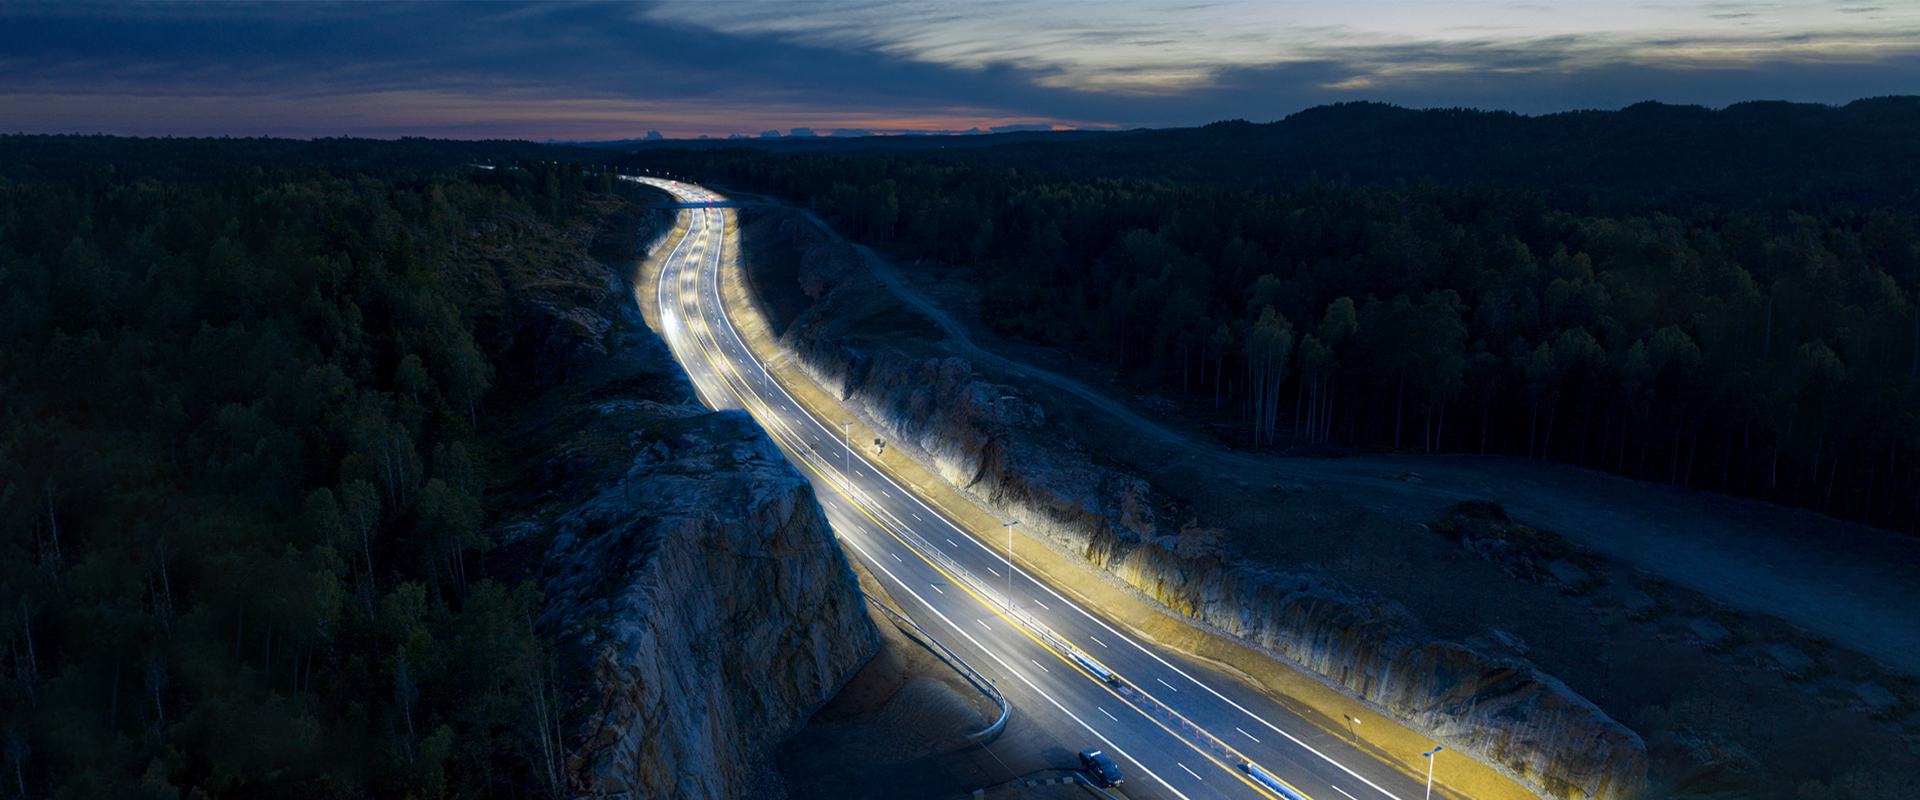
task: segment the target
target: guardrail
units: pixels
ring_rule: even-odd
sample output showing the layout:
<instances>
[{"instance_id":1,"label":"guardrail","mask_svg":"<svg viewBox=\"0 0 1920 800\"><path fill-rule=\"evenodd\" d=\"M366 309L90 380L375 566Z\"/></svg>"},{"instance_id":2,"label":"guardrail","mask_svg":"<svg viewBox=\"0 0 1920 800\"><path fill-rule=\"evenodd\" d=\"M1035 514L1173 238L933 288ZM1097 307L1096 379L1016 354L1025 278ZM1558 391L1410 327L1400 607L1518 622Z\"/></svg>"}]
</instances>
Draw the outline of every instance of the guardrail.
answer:
<instances>
[{"instance_id":1,"label":"guardrail","mask_svg":"<svg viewBox=\"0 0 1920 800\"><path fill-rule=\"evenodd\" d=\"M1133 684L1054 632L1031 614L1013 605L1010 596L1000 593L921 537L901 521L874 504L865 504L875 515L889 518L883 525L889 533L957 581L966 584L967 590L1002 613L1058 654L1107 686L1124 702L1141 711L1170 733L1188 742L1211 758L1242 772L1251 783L1286 800L1310 800L1309 797ZM845 475L839 475L850 498L861 493Z\"/></svg>"},{"instance_id":2,"label":"guardrail","mask_svg":"<svg viewBox=\"0 0 1920 800\"><path fill-rule=\"evenodd\" d=\"M989 742L1003 731L1010 716L1011 704L994 683L901 612L872 596L862 592L870 604L878 607L894 617L910 626L960 667L977 685L984 686L987 694L993 699L1000 710L1000 716L984 730L962 737L968 741L983 744Z\"/></svg>"},{"instance_id":3,"label":"guardrail","mask_svg":"<svg viewBox=\"0 0 1920 800\"><path fill-rule=\"evenodd\" d=\"M1288 800L1311 800L1298 790L1109 669L1013 603L1010 595L999 593L875 503L856 500L878 521L881 515L890 518L881 527L942 571L965 585L968 591L989 605L994 606L1047 647L1103 683L1122 700L1214 760L1245 773L1249 784ZM875 604L918 630L978 679L986 682L1002 705L1001 719L968 739L984 739L998 734L1008 718L1010 706L994 684L899 612L874 600ZM850 500L864 495L851 479L818 450L806 447L796 434L791 452L817 464L817 473L831 480L836 476ZM734 391L751 414L756 400L763 406L755 418L765 427L776 418L755 391L754 383L733 366L733 376L720 369L719 378L731 386L736 377L742 385ZM748 359L761 373L764 381L774 381L758 359ZM731 328L732 320L722 313L722 321ZM785 437L769 428L777 440Z\"/></svg>"}]
</instances>

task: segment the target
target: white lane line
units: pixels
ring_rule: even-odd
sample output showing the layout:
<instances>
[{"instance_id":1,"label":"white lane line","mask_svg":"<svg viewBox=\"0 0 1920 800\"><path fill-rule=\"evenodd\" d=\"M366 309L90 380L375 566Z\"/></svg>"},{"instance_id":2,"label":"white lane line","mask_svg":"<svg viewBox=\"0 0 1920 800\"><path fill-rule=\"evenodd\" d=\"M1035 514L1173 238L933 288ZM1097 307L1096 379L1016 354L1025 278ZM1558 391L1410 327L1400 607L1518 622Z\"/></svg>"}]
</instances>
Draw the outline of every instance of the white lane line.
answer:
<instances>
[{"instance_id":1,"label":"white lane line","mask_svg":"<svg viewBox=\"0 0 1920 800\"><path fill-rule=\"evenodd\" d=\"M981 625L984 629L991 630L990 626L989 626L983 621L977 618L976 617L976 622Z\"/></svg>"},{"instance_id":2,"label":"white lane line","mask_svg":"<svg viewBox=\"0 0 1920 800\"><path fill-rule=\"evenodd\" d=\"M1248 738L1259 744L1260 740L1244 730L1236 726L1235 729L1240 732Z\"/></svg>"},{"instance_id":3,"label":"white lane line","mask_svg":"<svg viewBox=\"0 0 1920 800\"><path fill-rule=\"evenodd\" d=\"M1098 643L1104 648L1108 648L1109 647L1102 642L1096 637L1089 635L1089 638Z\"/></svg>"},{"instance_id":4,"label":"white lane line","mask_svg":"<svg viewBox=\"0 0 1920 800\"><path fill-rule=\"evenodd\" d=\"M1161 679L1156 678L1156 681L1160 682L1164 686L1168 688L1173 691L1178 692L1179 690Z\"/></svg>"},{"instance_id":5,"label":"white lane line","mask_svg":"<svg viewBox=\"0 0 1920 800\"><path fill-rule=\"evenodd\" d=\"M1084 728L1115 752L1133 762L1140 771L1153 779L1181 800L1190 800L1137 758L1126 752L1063 705L1051 695L1041 689L1024 674L1014 669L996 652L987 648L978 640L915 592L896 576L883 566L879 566L880 570L907 592L988 656L1003 666L1007 672L1027 685L1030 689L1053 705L1062 713ZM871 561L871 555L854 539L848 537L847 541Z\"/></svg>"},{"instance_id":6,"label":"white lane line","mask_svg":"<svg viewBox=\"0 0 1920 800\"><path fill-rule=\"evenodd\" d=\"M1204 780L1196 773L1182 763L1176 761L1176 764L1198 780Z\"/></svg>"},{"instance_id":7,"label":"white lane line","mask_svg":"<svg viewBox=\"0 0 1920 800\"><path fill-rule=\"evenodd\" d=\"M1194 679L1185 673L1169 664L1157 654L1150 651L1139 643L1128 640L1133 645L1144 653L1172 669L1177 673L1200 685L1211 693L1238 709L1266 725L1278 731L1279 729L1271 723L1241 706L1222 695L1218 692ZM1286 734L1284 731L1280 731L1283 735L1287 735L1288 738L1314 754L1331 763L1370 786L1374 787L1395 800L1399 799L1370 781L1354 772L1351 769L1327 756L1319 751L1312 748L1296 738ZM709 242L707 232L703 228L700 241L703 246L700 251L701 255L700 260L708 263L694 266L696 270L702 269L709 266L713 269L718 269L719 263L721 259L721 248L713 248L710 252L703 247ZM1039 693L1046 698L1054 705L1067 715L1087 728L1103 741L1111 746L1111 742L1088 726L1076 716L1069 711L1056 700L1042 692ZM1168 784L1144 765L1130 755L1128 755L1116 748L1114 748L1116 752L1120 752L1141 767L1141 770L1153 778L1175 794L1184 798L1180 793ZM1123 640L1127 640L1126 637L1121 635L1110 626L1105 624L1105 622L1096 618L1089 612L1085 608L1074 608L1090 620L1118 636ZM733 326L730 319L723 315L719 318L726 333L731 334L736 340L740 340L739 332ZM702 225L713 224L712 219L719 219L718 215L711 211L698 220ZM923 507L928 507L925 501L916 496L912 496L915 502ZM961 530L952 521L943 519L941 520L950 526L949 527L955 530ZM1027 682L1030 687L1033 686L1031 682L1014 671L1015 676L1021 678L1023 682ZM687 271L684 258L682 261L683 266L678 270L684 275ZM783 395L787 396L791 399L790 393L787 393L784 387L778 387ZM1059 593L1050 587L1046 587L1049 592L1053 593L1056 597L1060 597ZM703 317L699 321L702 326L702 330L706 330L705 325L706 321ZM985 544L978 541L973 542L984 549L988 549ZM989 651L989 655L994 657L996 661L1000 661L997 655ZM699 278L698 273L686 276L690 278ZM663 284L665 277L670 271L667 270L663 270ZM1171 685L1161 681L1165 685L1172 689ZM687 240L683 238L681 244L684 245ZM855 469L854 474L859 475L859 471ZM911 595L912 589L906 589ZM889 479L887 479L889 483L894 483ZM669 262L673 261L670 255ZM939 614L936 609L934 613ZM882 567L883 572L887 571ZM717 277L711 275L707 277ZM945 619L944 614L941 618ZM1001 661L1003 665L1006 663ZM1033 687L1037 691L1037 687ZM897 482L894 485L898 486ZM995 572L996 577L998 572Z\"/></svg>"},{"instance_id":8,"label":"white lane line","mask_svg":"<svg viewBox=\"0 0 1920 800\"><path fill-rule=\"evenodd\" d=\"M896 554L890 553L896 560L902 563L906 563Z\"/></svg>"},{"instance_id":9,"label":"white lane line","mask_svg":"<svg viewBox=\"0 0 1920 800\"><path fill-rule=\"evenodd\" d=\"M1034 600L1035 604L1038 605L1044 609L1051 610L1041 602L1037 600Z\"/></svg>"},{"instance_id":10,"label":"white lane line","mask_svg":"<svg viewBox=\"0 0 1920 800\"><path fill-rule=\"evenodd\" d=\"M1351 800L1358 800L1353 795L1347 792L1336 785L1329 784L1329 786L1347 797Z\"/></svg>"},{"instance_id":11,"label":"white lane line","mask_svg":"<svg viewBox=\"0 0 1920 800\"><path fill-rule=\"evenodd\" d=\"M1118 722L1117 718L1113 716L1110 712L1106 712L1102 707L1095 707L1103 713L1108 716L1112 721Z\"/></svg>"},{"instance_id":12,"label":"white lane line","mask_svg":"<svg viewBox=\"0 0 1920 800\"><path fill-rule=\"evenodd\" d=\"M882 494L890 498L892 496L886 490L882 489Z\"/></svg>"},{"instance_id":13,"label":"white lane line","mask_svg":"<svg viewBox=\"0 0 1920 800\"><path fill-rule=\"evenodd\" d=\"M930 586L937 592L944 595L944 591L940 589L937 584L931 584Z\"/></svg>"},{"instance_id":14,"label":"white lane line","mask_svg":"<svg viewBox=\"0 0 1920 800\"><path fill-rule=\"evenodd\" d=\"M952 541L954 540L950 539L950 538L946 540L948 541L950 545L952 545L956 547L958 546L957 544Z\"/></svg>"},{"instance_id":15,"label":"white lane line","mask_svg":"<svg viewBox=\"0 0 1920 800\"><path fill-rule=\"evenodd\" d=\"M999 574L994 570L990 567L989 566L989 570L994 576L998 577Z\"/></svg>"},{"instance_id":16,"label":"white lane line","mask_svg":"<svg viewBox=\"0 0 1920 800\"><path fill-rule=\"evenodd\" d=\"M1045 666L1034 660L1030 658L1030 662L1034 664L1035 666L1040 668L1044 672L1051 673Z\"/></svg>"}]
</instances>

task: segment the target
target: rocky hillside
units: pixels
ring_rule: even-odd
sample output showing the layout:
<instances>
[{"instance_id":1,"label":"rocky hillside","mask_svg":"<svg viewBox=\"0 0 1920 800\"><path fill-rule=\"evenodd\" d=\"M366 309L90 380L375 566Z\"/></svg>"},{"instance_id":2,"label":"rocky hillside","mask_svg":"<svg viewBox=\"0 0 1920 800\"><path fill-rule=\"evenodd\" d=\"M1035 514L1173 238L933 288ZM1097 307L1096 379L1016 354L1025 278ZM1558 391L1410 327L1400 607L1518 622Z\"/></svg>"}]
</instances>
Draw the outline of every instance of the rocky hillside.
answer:
<instances>
[{"instance_id":1,"label":"rocky hillside","mask_svg":"<svg viewBox=\"0 0 1920 800\"><path fill-rule=\"evenodd\" d=\"M1438 640L1400 603L1353 589L1297 565L1255 563L1236 558L1218 544L1220 533L1182 524L1152 485L1086 448L1035 399L941 347L939 330L905 312L863 266L858 253L797 219L758 223L793 254L789 268L761 270L763 276L791 272L810 302L770 304L782 343L816 382L843 398L902 449L995 513L1027 522L1023 530L1114 575L1175 611L1313 670L1356 696L1505 772L1549 798L1632 798L1645 786L1648 756L1639 736L1529 662L1496 646ZM1071 405L1054 407L1055 414L1072 414Z\"/></svg>"},{"instance_id":2,"label":"rocky hillside","mask_svg":"<svg viewBox=\"0 0 1920 800\"><path fill-rule=\"evenodd\" d=\"M495 559L538 577L548 605L537 624L560 640L561 693L553 699L566 787L582 796L717 798L785 796L770 752L863 665L880 644L852 574L807 483L744 413L708 411L695 402L691 386L632 305L624 277L648 219L622 219L601 237L594 251L612 266L587 261L548 275L523 303L522 325L503 347L526 355L522 379L543 397L507 438L520 444L530 468L512 492L528 501L501 530Z\"/></svg>"}]
</instances>

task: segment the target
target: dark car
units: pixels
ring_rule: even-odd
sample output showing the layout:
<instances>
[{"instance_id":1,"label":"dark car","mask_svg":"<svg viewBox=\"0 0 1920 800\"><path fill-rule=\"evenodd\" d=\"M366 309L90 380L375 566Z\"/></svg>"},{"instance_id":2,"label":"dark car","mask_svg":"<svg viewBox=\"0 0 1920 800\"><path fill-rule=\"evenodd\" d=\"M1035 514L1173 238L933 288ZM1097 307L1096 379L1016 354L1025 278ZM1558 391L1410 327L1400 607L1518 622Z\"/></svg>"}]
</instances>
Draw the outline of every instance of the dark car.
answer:
<instances>
[{"instance_id":1,"label":"dark car","mask_svg":"<svg viewBox=\"0 0 1920 800\"><path fill-rule=\"evenodd\" d=\"M1115 762L1101 751L1093 750L1079 753L1082 768L1095 783L1103 787L1112 787L1120 785L1124 780Z\"/></svg>"}]
</instances>

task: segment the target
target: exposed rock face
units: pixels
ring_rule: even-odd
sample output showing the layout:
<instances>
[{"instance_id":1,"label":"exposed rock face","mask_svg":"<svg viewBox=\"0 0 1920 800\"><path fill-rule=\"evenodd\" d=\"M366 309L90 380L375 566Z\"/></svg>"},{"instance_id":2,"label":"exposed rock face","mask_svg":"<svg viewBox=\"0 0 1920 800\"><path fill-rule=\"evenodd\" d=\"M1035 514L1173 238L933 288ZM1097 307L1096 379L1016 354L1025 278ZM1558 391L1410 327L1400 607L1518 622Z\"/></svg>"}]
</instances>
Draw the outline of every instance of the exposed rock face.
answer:
<instances>
[{"instance_id":1,"label":"exposed rock face","mask_svg":"<svg viewBox=\"0 0 1920 800\"><path fill-rule=\"evenodd\" d=\"M1103 466L1039 429L1045 416L1015 389L978 378L967 359L939 356L923 343L876 341L856 320L875 316L881 286L861 268L859 255L804 226L788 227L802 253L801 285L814 302L781 336L803 370L932 467L942 478L1004 517L1023 519L1023 532L1042 537L1121 578L1172 609L1314 670L1363 699L1504 771L1550 798L1635 798L1646 784L1647 751L1639 736L1511 651L1435 640L1400 603L1359 592L1319 575L1237 562L1214 545L1215 532L1164 529L1148 482Z\"/></svg>"},{"instance_id":2,"label":"exposed rock face","mask_svg":"<svg viewBox=\"0 0 1920 800\"><path fill-rule=\"evenodd\" d=\"M851 570L808 484L744 412L710 412L693 402L690 383L626 299L624 281L589 261L570 274L572 288L525 301L515 341L535 362L519 372L538 387L555 386L551 417L528 421L524 438L545 453L529 479L548 499L503 538L533 561L548 605L538 624L559 639L564 690L561 732L569 793L590 797L699 799L785 796L770 751L795 731L876 653L880 643Z\"/></svg>"},{"instance_id":3,"label":"exposed rock face","mask_svg":"<svg viewBox=\"0 0 1920 800\"><path fill-rule=\"evenodd\" d=\"M1282 655L1335 681L1360 697L1457 748L1497 764L1550 797L1632 798L1642 787L1648 764L1640 736L1606 716L1599 708L1520 658L1486 652L1495 649L1432 639L1400 603L1362 595L1320 575L1264 570L1149 542L1100 562L1121 578L1179 612Z\"/></svg>"},{"instance_id":4,"label":"exposed rock face","mask_svg":"<svg viewBox=\"0 0 1920 800\"><path fill-rule=\"evenodd\" d=\"M763 795L765 752L799 727L878 648L878 637L865 613L855 580L807 484L744 413L610 404L599 409L608 415L678 413L674 433L641 449L623 480L557 520L546 563L549 616L571 632L593 660L595 705L582 729L583 744L568 761L572 787L585 794L630 792L635 797L726 798Z\"/></svg>"}]
</instances>

